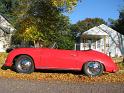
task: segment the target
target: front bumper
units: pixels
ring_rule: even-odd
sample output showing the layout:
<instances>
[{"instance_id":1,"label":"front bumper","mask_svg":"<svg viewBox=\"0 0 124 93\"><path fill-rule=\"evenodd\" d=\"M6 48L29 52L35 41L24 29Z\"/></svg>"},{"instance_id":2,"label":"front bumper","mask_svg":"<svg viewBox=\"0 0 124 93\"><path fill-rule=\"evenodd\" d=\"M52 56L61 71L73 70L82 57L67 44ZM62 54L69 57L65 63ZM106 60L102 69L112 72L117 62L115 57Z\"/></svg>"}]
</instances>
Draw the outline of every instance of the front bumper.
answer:
<instances>
[{"instance_id":1,"label":"front bumper","mask_svg":"<svg viewBox=\"0 0 124 93\"><path fill-rule=\"evenodd\" d=\"M1 68L2 70L13 69L11 67L3 65Z\"/></svg>"}]
</instances>

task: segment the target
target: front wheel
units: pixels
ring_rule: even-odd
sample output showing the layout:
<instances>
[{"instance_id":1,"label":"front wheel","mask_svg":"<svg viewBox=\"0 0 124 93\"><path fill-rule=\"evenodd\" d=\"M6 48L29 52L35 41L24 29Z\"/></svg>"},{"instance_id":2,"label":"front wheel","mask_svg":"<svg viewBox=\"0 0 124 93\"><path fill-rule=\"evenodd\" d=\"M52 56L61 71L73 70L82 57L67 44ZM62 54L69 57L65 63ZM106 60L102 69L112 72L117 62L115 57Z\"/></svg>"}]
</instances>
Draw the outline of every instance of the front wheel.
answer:
<instances>
[{"instance_id":1,"label":"front wheel","mask_svg":"<svg viewBox=\"0 0 124 93\"><path fill-rule=\"evenodd\" d=\"M34 70L34 64L32 58L26 55L22 55L20 56L16 59L14 67L16 71L16 72L21 73L32 73Z\"/></svg>"},{"instance_id":2,"label":"front wheel","mask_svg":"<svg viewBox=\"0 0 124 93\"><path fill-rule=\"evenodd\" d=\"M88 63L84 64L84 68L82 69L84 69L84 73L88 76L98 76L102 74L104 70L104 69L103 65L99 62L93 61L94 62L90 61L92 62L86 62Z\"/></svg>"}]
</instances>

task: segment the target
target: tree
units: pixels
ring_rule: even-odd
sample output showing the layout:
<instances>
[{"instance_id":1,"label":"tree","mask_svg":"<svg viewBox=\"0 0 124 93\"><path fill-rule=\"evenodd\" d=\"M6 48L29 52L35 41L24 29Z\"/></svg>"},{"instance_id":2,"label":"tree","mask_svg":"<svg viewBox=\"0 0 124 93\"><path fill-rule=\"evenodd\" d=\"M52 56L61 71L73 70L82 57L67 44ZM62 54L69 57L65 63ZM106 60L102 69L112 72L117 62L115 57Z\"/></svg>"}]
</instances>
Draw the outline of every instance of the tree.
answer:
<instances>
[{"instance_id":1,"label":"tree","mask_svg":"<svg viewBox=\"0 0 124 93\"><path fill-rule=\"evenodd\" d=\"M102 25L101 24L106 24L106 22L102 19L101 18L86 18L85 20L79 21L76 24L71 25L70 29L71 29L73 36L73 38L75 38L76 41L79 41L81 32L82 33L96 26ZM76 37L76 38L75 38Z\"/></svg>"},{"instance_id":2,"label":"tree","mask_svg":"<svg viewBox=\"0 0 124 93\"><path fill-rule=\"evenodd\" d=\"M66 12L72 10L72 9L78 2L78 0L1 0L0 3L0 12L14 25L17 30L17 31L13 37L15 38L14 42L20 42L20 40L28 41L37 42L37 43L42 42L42 43L45 47L54 42L60 42L57 40L59 40L66 43L68 42L64 37L70 36L69 23L68 17L64 16L62 13L62 12ZM61 43L59 43L60 48L64 48L66 47L61 47L65 45ZM73 40L71 38L71 37L67 39Z\"/></svg>"},{"instance_id":3,"label":"tree","mask_svg":"<svg viewBox=\"0 0 124 93\"><path fill-rule=\"evenodd\" d=\"M72 30L76 30L80 32L82 32L86 31L95 26L98 26L102 24L106 24L106 23L103 19L99 18L87 18L84 20L80 21L79 20L76 24L72 25Z\"/></svg>"},{"instance_id":4,"label":"tree","mask_svg":"<svg viewBox=\"0 0 124 93\"><path fill-rule=\"evenodd\" d=\"M65 16L64 16L58 8L54 6L53 7L51 2L45 2L41 0L42 1L35 1L27 12L23 17L24 18L20 20L16 26L18 29L14 37L16 37L14 41L18 41L22 40L30 42L30 41L34 42L34 45L38 45L41 46L41 44L45 46L50 46L48 45L55 43L53 42L57 42L58 44L58 48L71 49L72 49L73 41L71 37L70 32L69 25L70 27L69 18ZM68 38L68 40L64 40ZM60 41L62 42L64 43L60 43ZM68 47L64 47L68 45ZM72 44L70 43L71 41L72 43Z\"/></svg>"},{"instance_id":5,"label":"tree","mask_svg":"<svg viewBox=\"0 0 124 93\"><path fill-rule=\"evenodd\" d=\"M54 6L58 7L60 10L65 11L70 11L71 10L77 5L78 1L80 1L81 3L82 0L51 0Z\"/></svg>"}]
</instances>

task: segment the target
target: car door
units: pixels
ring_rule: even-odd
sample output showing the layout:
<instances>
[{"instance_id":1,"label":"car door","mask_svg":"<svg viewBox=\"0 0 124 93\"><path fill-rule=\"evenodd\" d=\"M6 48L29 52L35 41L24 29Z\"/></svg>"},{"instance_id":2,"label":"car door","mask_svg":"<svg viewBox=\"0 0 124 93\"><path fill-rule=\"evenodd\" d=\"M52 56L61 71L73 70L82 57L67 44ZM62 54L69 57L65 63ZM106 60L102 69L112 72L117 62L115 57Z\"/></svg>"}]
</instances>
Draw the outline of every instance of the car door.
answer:
<instances>
[{"instance_id":1,"label":"car door","mask_svg":"<svg viewBox=\"0 0 124 93\"><path fill-rule=\"evenodd\" d=\"M48 50L47 51L47 52L44 58L44 63L41 65L44 66L46 68L50 68L65 69L79 69L79 65L78 61L79 61L77 52L76 51L68 50L60 50L54 49L50 49Z\"/></svg>"}]
</instances>

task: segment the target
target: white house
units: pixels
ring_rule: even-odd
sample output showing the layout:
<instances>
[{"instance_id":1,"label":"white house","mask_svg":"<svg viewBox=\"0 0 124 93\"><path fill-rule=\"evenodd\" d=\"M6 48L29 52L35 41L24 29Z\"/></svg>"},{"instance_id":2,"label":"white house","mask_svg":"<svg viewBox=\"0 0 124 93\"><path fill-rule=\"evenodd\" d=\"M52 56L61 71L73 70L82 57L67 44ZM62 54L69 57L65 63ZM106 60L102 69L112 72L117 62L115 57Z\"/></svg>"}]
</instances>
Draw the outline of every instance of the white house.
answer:
<instances>
[{"instance_id":1,"label":"white house","mask_svg":"<svg viewBox=\"0 0 124 93\"><path fill-rule=\"evenodd\" d=\"M104 53L108 55L113 57L118 56L122 56L122 46L124 50L124 35L122 35L116 31L109 27L103 24L102 25L95 27L92 28L85 32L81 34L80 39L80 45L79 43L80 50L84 50L91 49L99 51Z\"/></svg>"},{"instance_id":2,"label":"white house","mask_svg":"<svg viewBox=\"0 0 124 93\"><path fill-rule=\"evenodd\" d=\"M10 46L11 42L11 37L12 33L16 30L15 29L1 14L0 16L0 52L5 52L8 47Z\"/></svg>"}]
</instances>

